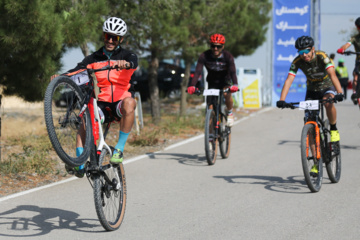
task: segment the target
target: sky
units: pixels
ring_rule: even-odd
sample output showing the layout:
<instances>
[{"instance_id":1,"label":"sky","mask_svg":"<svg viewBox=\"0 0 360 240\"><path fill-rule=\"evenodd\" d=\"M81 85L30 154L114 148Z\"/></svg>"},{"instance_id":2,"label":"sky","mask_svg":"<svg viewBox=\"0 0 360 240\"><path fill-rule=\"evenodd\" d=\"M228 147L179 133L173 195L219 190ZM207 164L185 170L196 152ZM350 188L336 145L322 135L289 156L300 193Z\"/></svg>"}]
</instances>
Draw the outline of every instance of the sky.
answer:
<instances>
[{"instance_id":1,"label":"sky","mask_svg":"<svg viewBox=\"0 0 360 240\"><path fill-rule=\"evenodd\" d=\"M354 22L357 17L360 17L360 0L316 0L320 2L320 50L324 51L329 54L332 53L336 53L336 50L346 42L350 35L350 31L355 28ZM235 59L236 68L254 69L255 68L260 69L264 79L271 75L271 53L272 49L271 44L271 34L269 31L267 35L268 40L261 46L250 56L242 56ZM71 49L65 53L62 59L63 67L62 72L66 71L76 66L77 63L81 61L84 57L79 49ZM341 57L345 59L345 64L352 65L354 61L355 57L353 56L341 56ZM336 54L335 63L340 58L339 54ZM352 46L349 50L354 50Z\"/></svg>"}]
</instances>

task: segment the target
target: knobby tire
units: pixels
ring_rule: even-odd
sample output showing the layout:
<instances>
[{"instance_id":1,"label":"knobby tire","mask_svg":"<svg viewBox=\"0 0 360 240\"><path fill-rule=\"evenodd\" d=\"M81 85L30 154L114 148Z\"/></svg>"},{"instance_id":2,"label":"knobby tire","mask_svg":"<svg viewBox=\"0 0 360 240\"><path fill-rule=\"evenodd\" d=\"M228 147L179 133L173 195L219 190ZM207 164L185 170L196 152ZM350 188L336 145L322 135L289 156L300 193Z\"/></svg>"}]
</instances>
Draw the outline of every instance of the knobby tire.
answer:
<instances>
[{"instance_id":1,"label":"knobby tire","mask_svg":"<svg viewBox=\"0 0 360 240\"><path fill-rule=\"evenodd\" d=\"M330 138L330 133L331 132L327 131L327 143L325 143L328 147L328 152L327 154L328 158L325 162L327 173L329 178L332 183L338 183L340 179L341 175L341 156L340 143L331 143ZM325 121L325 129L326 127L329 131L329 122L327 118Z\"/></svg>"},{"instance_id":2,"label":"knobby tire","mask_svg":"<svg viewBox=\"0 0 360 240\"><path fill-rule=\"evenodd\" d=\"M206 114L205 123L205 152L207 161L209 165L214 165L216 160L217 154L217 150L218 140L216 136L215 135L216 117L215 112L213 109L208 109Z\"/></svg>"},{"instance_id":3,"label":"knobby tire","mask_svg":"<svg viewBox=\"0 0 360 240\"><path fill-rule=\"evenodd\" d=\"M108 231L112 231L117 230L120 226L123 220L125 215L126 199L126 181L124 168L122 163L115 165L111 165L109 161L110 161L111 156L107 149L103 149L100 155L99 160L99 166L105 166L110 167L103 172L105 173L112 182L116 181L119 189L114 189L114 187L106 181L103 174L98 174L94 175L94 198L95 206L98 218L102 226Z\"/></svg>"},{"instance_id":4,"label":"knobby tire","mask_svg":"<svg viewBox=\"0 0 360 240\"><path fill-rule=\"evenodd\" d=\"M228 158L228 157L230 153L231 135L231 128L227 126L227 120L225 116L221 114L220 121L220 125L219 129L220 133L219 145L220 151L222 158Z\"/></svg>"},{"instance_id":5,"label":"knobby tire","mask_svg":"<svg viewBox=\"0 0 360 240\"><path fill-rule=\"evenodd\" d=\"M301 155L303 170L304 175L306 183L311 192L318 192L321 188L322 184L323 172L323 161L322 157L317 160L315 155L311 149L310 143L315 143L315 126L312 124L306 124L303 128L301 138ZM310 170L314 164L318 164L318 173L316 177L310 175ZM316 144L315 146L315 153L316 151ZM308 140L308 145L307 143Z\"/></svg>"},{"instance_id":6,"label":"knobby tire","mask_svg":"<svg viewBox=\"0 0 360 240\"><path fill-rule=\"evenodd\" d=\"M51 81L46 90L44 100L44 112L45 122L50 140L56 152L62 161L69 166L72 167L78 166L84 163L88 159L90 152L90 145L92 140L92 136L90 114L87 108L82 118L79 118L78 115L82 106L84 95L79 86L74 83L71 79L65 76L59 76ZM83 146L84 150L80 156L76 156L76 136L78 131L81 126L85 129L85 138L83 141Z\"/></svg>"}]
</instances>

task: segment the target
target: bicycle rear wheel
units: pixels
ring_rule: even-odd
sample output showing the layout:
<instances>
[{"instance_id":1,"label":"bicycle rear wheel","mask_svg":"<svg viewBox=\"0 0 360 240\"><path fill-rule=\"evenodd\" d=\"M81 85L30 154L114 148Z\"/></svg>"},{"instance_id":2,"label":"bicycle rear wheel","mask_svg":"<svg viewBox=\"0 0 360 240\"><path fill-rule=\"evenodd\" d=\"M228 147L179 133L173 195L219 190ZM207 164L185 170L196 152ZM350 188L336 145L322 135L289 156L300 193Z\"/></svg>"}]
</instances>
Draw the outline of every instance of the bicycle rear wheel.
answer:
<instances>
[{"instance_id":1,"label":"bicycle rear wheel","mask_svg":"<svg viewBox=\"0 0 360 240\"><path fill-rule=\"evenodd\" d=\"M205 125L205 152L207 161L209 165L213 165L215 163L217 155L217 150L218 140L216 136L215 137L215 132L216 120L217 122L215 111L212 109L208 109L206 114Z\"/></svg>"},{"instance_id":2,"label":"bicycle rear wheel","mask_svg":"<svg viewBox=\"0 0 360 240\"><path fill-rule=\"evenodd\" d=\"M230 152L231 136L231 128L227 126L227 120L225 116L221 114L220 121L219 133L220 137L219 142L220 151L222 158L228 158Z\"/></svg>"},{"instance_id":3,"label":"bicycle rear wheel","mask_svg":"<svg viewBox=\"0 0 360 240\"><path fill-rule=\"evenodd\" d=\"M125 173L124 169L123 164L114 165L110 164L110 160L111 156L107 149L103 149L99 158L99 165L103 170L105 172L95 175L94 180L94 198L95 206L98 217L101 224L107 231L111 231L115 230L119 228L124 218L125 213L126 199L126 184Z\"/></svg>"},{"instance_id":4,"label":"bicycle rear wheel","mask_svg":"<svg viewBox=\"0 0 360 240\"><path fill-rule=\"evenodd\" d=\"M47 129L50 140L56 152L63 162L71 167L79 166L85 162L89 156L90 152L90 146L92 139L91 124L89 111L87 108L82 118L79 117L80 109L82 108L84 96L80 88L69 78L65 76L60 76L51 81L46 90L44 100L44 116ZM80 156L76 157L76 142L77 136L81 131L84 150Z\"/></svg>"},{"instance_id":5,"label":"bicycle rear wheel","mask_svg":"<svg viewBox=\"0 0 360 240\"><path fill-rule=\"evenodd\" d=\"M314 124L306 124L303 128L301 138L301 154L302 162L304 177L309 189L313 192L318 192L322 186L323 170L323 160L321 156L318 160L316 154L317 150L316 149L315 138L316 134ZM318 173L309 173L314 165L318 166L317 167Z\"/></svg>"},{"instance_id":6,"label":"bicycle rear wheel","mask_svg":"<svg viewBox=\"0 0 360 240\"><path fill-rule=\"evenodd\" d=\"M325 164L326 166L327 173L329 178L332 183L336 183L339 182L341 175L341 157L340 144L339 142L335 143L331 143L330 138L330 131L327 131L327 145L329 150L328 154L328 158ZM325 121L325 126L328 130L329 128L329 123L328 119L326 120Z\"/></svg>"}]
</instances>

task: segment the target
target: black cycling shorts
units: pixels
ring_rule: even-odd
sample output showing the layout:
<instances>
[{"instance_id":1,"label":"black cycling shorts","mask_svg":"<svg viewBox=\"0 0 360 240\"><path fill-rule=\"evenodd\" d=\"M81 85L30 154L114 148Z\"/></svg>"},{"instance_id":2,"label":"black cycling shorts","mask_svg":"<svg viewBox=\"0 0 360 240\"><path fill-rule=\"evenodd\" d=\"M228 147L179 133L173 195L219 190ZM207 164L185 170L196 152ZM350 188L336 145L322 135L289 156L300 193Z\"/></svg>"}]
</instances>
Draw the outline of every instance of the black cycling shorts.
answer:
<instances>
[{"instance_id":1,"label":"black cycling shorts","mask_svg":"<svg viewBox=\"0 0 360 240\"><path fill-rule=\"evenodd\" d=\"M99 101L97 102L98 108L100 108L102 112L105 117L105 119L104 123L106 123L114 121L114 120L119 121L121 118L122 117L120 109L121 107L122 100L115 102L112 103Z\"/></svg>"},{"instance_id":2,"label":"black cycling shorts","mask_svg":"<svg viewBox=\"0 0 360 240\"><path fill-rule=\"evenodd\" d=\"M323 98L324 96L325 95L329 93L336 95L337 92L336 91L334 86L327 88L321 91L307 91L306 94L305 100L319 100Z\"/></svg>"}]
</instances>

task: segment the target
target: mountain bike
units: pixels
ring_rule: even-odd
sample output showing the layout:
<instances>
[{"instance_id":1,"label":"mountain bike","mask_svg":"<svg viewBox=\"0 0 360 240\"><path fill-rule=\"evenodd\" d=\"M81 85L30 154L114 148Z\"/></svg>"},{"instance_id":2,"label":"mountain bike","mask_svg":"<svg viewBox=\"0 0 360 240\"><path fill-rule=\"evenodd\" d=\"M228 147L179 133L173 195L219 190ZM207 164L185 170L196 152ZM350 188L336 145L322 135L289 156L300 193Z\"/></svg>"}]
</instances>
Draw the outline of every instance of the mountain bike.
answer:
<instances>
[{"instance_id":1,"label":"mountain bike","mask_svg":"<svg viewBox=\"0 0 360 240\"><path fill-rule=\"evenodd\" d=\"M225 102L224 93L230 92L230 88L224 89L208 89L203 91L203 96L210 96L207 105L206 111L205 126L205 148L206 158L209 165L214 165L217 157L217 149L218 143L222 158L228 158L230 152L231 136L231 127L227 126L227 118Z\"/></svg>"},{"instance_id":2,"label":"mountain bike","mask_svg":"<svg viewBox=\"0 0 360 240\"><path fill-rule=\"evenodd\" d=\"M109 122L104 124L104 131L100 120L95 93L96 81L91 74L100 71L110 71L116 68L107 67L100 69L87 69L71 78L67 76L58 76L51 81L46 90L44 101L44 108L45 122L50 140L57 154L64 163L71 168L85 164L85 173L93 190L94 201L97 215L102 226L108 231L112 231L119 228L124 218L126 202L126 183L124 167L122 163L118 164L111 164L110 161L114 148L109 146L105 141L106 136L113 121L118 120L114 118ZM80 156L76 156L76 139L81 137L84 150Z\"/></svg>"},{"instance_id":3,"label":"mountain bike","mask_svg":"<svg viewBox=\"0 0 360 240\"><path fill-rule=\"evenodd\" d=\"M318 192L322 186L323 174L323 164L325 164L328 176L331 182L335 183L339 182L341 174L341 161L340 142L330 142L330 137L329 120L324 118L324 103L336 103L335 98L327 98L329 99L313 100L309 100L298 102L286 103L285 107L293 109L298 108L305 111L305 119L304 117L305 124L302 130L301 137L301 155L303 171L306 183L311 192ZM317 166L318 173L311 173L311 169L314 165Z\"/></svg>"},{"instance_id":4,"label":"mountain bike","mask_svg":"<svg viewBox=\"0 0 360 240\"><path fill-rule=\"evenodd\" d=\"M355 105L358 105L360 109L360 83L359 85L360 81L360 74L357 74L357 79L358 79L357 81L356 88L353 95L351 97ZM344 55L351 55L353 54L360 55L360 52L346 51L345 50Z\"/></svg>"}]
</instances>

